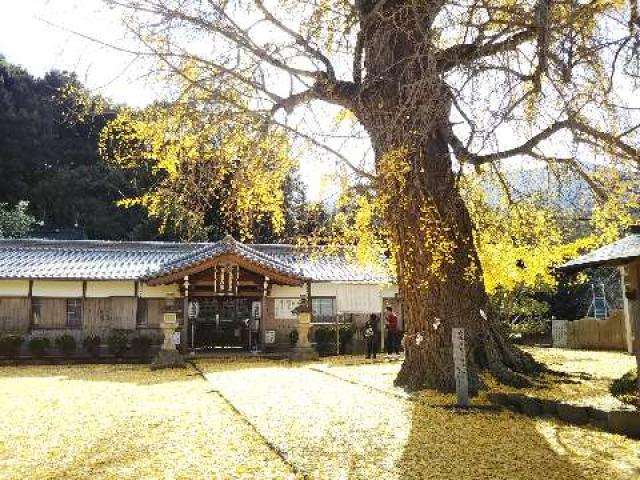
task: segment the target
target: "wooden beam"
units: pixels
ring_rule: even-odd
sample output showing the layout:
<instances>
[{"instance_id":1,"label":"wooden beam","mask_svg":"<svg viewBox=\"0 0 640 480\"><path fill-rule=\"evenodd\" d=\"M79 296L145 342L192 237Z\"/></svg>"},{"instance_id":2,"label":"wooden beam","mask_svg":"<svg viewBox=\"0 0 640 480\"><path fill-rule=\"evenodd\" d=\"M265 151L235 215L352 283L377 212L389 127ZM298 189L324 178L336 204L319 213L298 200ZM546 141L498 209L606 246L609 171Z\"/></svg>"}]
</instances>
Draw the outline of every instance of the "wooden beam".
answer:
<instances>
[{"instance_id":1,"label":"wooden beam","mask_svg":"<svg viewBox=\"0 0 640 480\"><path fill-rule=\"evenodd\" d=\"M637 384L638 393L640 393L640 261L636 261L634 264L630 265L631 284L635 292L635 297L630 306L631 321L633 326L632 330L634 351L636 359L636 363L638 376Z\"/></svg>"}]
</instances>

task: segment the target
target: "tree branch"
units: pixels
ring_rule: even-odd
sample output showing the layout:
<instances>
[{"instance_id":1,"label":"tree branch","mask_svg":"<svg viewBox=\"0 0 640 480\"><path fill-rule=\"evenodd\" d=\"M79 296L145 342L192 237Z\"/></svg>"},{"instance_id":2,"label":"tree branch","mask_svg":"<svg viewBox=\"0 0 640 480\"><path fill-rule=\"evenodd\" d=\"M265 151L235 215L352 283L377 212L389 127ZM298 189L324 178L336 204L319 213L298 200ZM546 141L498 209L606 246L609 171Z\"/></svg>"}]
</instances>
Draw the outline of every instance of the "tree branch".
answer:
<instances>
[{"instance_id":1,"label":"tree branch","mask_svg":"<svg viewBox=\"0 0 640 480\"><path fill-rule=\"evenodd\" d=\"M620 136L616 136L612 134L601 131L587 124L579 118L574 117L571 122L571 128L588 136L612 146L629 157L631 159L640 164L640 151L636 148L623 141Z\"/></svg>"},{"instance_id":2,"label":"tree branch","mask_svg":"<svg viewBox=\"0 0 640 480\"><path fill-rule=\"evenodd\" d=\"M494 55L500 53L515 50L519 45L532 40L537 36L533 30L523 30L502 41L493 43L489 42L480 44L474 43L458 44L438 52L437 57L437 62L441 71L446 71L458 66L470 63L481 58Z\"/></svg>"},{"instance_id":3,"label":"tree branch","mask_svg":"<svg viewBox=\"0 0 640 480\"><path fill-rule=\"evenodd\" d=\"M271 111L272 115L276 113L280 110L290 113L298 106L313 100L320 100L345 107L351 109L353 100L356 96L358 91L358 87L355 83L346 81L332 81L328 78L324 78L318 80L311 88L282 99L273 106Z\"/></svg>"},{"instance_id":4,"label":"tree branch","mask_svg":"<svg viewBox=\"0 0 640 480\"><path fill-rule=\"evenodd\" d=\"M520 155L526 155L531 154L533 150L538 144L551 136L561 130L570 127L572 123L571 120L564 120L554 123L537 134L531 137L525 142L518 146L504 151L481 155L470 152L464 145L460 139L451 132L449 139L449 143L456 156L460 161L474 165L480 165Z\"/></svg>"},{"instance_id":5,"label":"tree branch","mask_svg":"<svg viewBox=\"0 0 640 480\"><path fill-rule=\"evenodd\" d=\"M295 39L296 43L301 46L309 54L314 58L320 61L326 67L326 73L330 79L335 80L335 69L330 61L321 51L314 47L299 33L291 29L271 14L264 5L263 0L253 0L268 21L275 25L275 26Z\"/></svg>"}]
</instances>

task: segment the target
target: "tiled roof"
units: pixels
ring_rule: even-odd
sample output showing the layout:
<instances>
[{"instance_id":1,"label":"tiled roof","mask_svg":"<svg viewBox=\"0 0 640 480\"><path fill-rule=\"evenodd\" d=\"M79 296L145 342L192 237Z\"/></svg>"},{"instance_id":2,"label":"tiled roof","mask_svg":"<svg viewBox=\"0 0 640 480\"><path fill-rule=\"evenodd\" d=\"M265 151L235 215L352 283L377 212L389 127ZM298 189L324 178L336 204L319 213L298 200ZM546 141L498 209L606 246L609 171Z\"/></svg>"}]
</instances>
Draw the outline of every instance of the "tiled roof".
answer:
<instances>
[{"instance_id":1,"label":"tiled roof","mask_svg":"<svg viewBox=\"0 0 640 480\"><path fill-rule=\"evenodd\" d=\"M567 271L599 266L606 264L613 265L620 265L636 258L640 258L640 233L631 233L623 238L613 243L604 246L589 253L579 257L562 265L557 269Z\"/></svg>"},{"instance_id":2,"label":"tiled roof","mask_svg":"<svg viewBox=\"0 0 640 480\"><path fill-rule=\"evenodd\" d=\"M0 279L71 279L104 280L146 279L173 272L224 253L232 253L286 274L321 281L382 283L390 281L388 277L381 269L355 263L339 252L323 253L321 248L301 248L290 245L249 245L227 239L217 243L122 242L92 241L8 240L0 240Z\"/></svg>"},{"instance_id":3,"label":"tiled roof","mask_svg":"<svg viewBox=\"0 0 640 480\"><path fill-rule=\"evenodd\" d=\"M148 277L153 278L177 272L195 265L209 259L213 259L222 255L231 254L245 259L260 265L291 276L302 278L305 276L299 265L281 262L278 257L266 254L250 246L237 241L230 236L226 236L222 241L203 245L198 249L190 253L166 263L159 269L150 273Z\"/></svg>"},{"instance_id":4,"label":"tiled roof","mask_svg":"<svg viewBox=\"0 0 640 480\"><path fill-rule=\"evenodd\" d=\"M391 281L383 266L382 262L378 265L365 265L357 262L353 259L349 258L346 251L328 250L322 247L300 247L292 245L264 244L256 244L253 248L274 257L287 264L299 267L305 277L318 281L385 283Z\"/></svg>"}]
</instances>

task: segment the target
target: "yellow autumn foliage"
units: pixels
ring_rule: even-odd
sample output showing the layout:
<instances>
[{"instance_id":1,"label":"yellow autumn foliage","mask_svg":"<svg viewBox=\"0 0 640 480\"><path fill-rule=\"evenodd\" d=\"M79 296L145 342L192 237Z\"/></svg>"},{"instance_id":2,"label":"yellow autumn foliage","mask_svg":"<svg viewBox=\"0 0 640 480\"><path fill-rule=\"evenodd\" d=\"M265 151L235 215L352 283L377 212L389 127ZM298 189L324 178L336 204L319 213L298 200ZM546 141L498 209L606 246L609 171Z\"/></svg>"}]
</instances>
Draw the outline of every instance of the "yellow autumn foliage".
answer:
<instances>
[{"instance_id":1,"label":"yellow autumn foliage","mask_svg":"<svg viewBox=\"0 0 640 480\"><path fill-rule=\"evenodd\" d=\"M467 176L462 184L462 190L472 217L476 226L475 239L484 273L485 285L489 294L499 291L512 292L518 289L553 289L558 283L553 268L586 251L616 240L634 220L633 212L640 206L638 193L634 191L633 181L622 176L618 170L611 168L604 168L593 174L593 178L606 186L608 197L605 201L595 202L590 209L590 218L580 226L577 213L566 207L562 208L553 191L541 191L512 203L497 184L491 184L487 176ZM489 199L490 191L494 198Z\"/></svg>"},{"instance_id":2,"label":"yellow autumn foliage","mask_svg":"<svg viewBox=\"0 0 640 480\"><path fill-rule=\"evenodd\" d=\"M179 99L170 104L156 104L141 110L125 109L103 129L99 146L102 157L109 162L123 168L149 170L155 179L150 190L143 196L125 199L120 203L125 206L139 205L145 208L151 217L159 220L162 232L173 230L184 240L206 240L208 236L207 214L217 210L228 231L237 231L242 240L251 240L257 223L268 223L276 234L284 229L283 198L283 185L295 163L289 155L289 142L287 136L276 130L268 131L258 122L250 116L220 108L206 106L202 91L189 90L185 88Z\"/></svg>"}]
</instances>

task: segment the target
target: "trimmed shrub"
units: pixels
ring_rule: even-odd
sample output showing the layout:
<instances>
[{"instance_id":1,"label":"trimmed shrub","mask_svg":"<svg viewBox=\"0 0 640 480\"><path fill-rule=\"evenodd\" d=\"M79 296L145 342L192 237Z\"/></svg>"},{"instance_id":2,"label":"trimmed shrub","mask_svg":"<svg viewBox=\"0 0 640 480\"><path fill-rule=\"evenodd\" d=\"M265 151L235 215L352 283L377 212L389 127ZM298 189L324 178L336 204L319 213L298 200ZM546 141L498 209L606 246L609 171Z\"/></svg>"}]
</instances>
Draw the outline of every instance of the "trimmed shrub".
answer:
<instances>
[{"instance_id":1,"label":"trimmed shrub","mask_svg":"<svg viewBox=\"0 0 640 480\"><path fill-rule=\"evenodd\" d=\"M100 352L101 338L96 335L88 336L83 339L83 347L91 356L96 357L100 357Z\"/></svg>"},{"instance_id":2,"label":"trimmed shrub","mask_svg":"<svg viewBox=\"0 0 640 480\"><path fill-rule=\"evenodd\" d=\"M509 326L511 336L514 337L538 336L547 334L550 330L550 322L543 319L528 319L518 323L510 323Z\"/></svg>"},{"instance_id":3,"label":"trimmed shrub","mask_svg":"<svg viewBox=\"0 0 640 480\"><path fill-rule=\"evenodd\" d=\"M314 338L316 345L316 350L321 356L336 355L336 331L335 327L321 326L315 329ZM353 349L353 342L355 331L353 327L350 325L348 326L341 326L339 331L340 337L340 354L345 354L352 353Z\"/></svg>"},{"instance_id":4,"label":"trimmed shrub","mask_svg":"<svg viewBox=\"0 0 640 480\"><path fill-rule=\"evenodd\" d=\"M297 329L294 329L289 332L289 341L291 346L294 347L296 346L299 339L299 333Z\"/></svg>"},{"instance_id":5,"label":"trimmed shrub","mask_svg":"<svg viewBox=\"0 0 640 480\"><path fill-rule=\"evenodd\" d=\"M48 338L44 337L32 337L28 342L27 346L29 351L34 358L41 358L46 352L46 351L50 346L50 342Z\"/></svg>"},{"instance_id":6,"label":"trimmed shrub","mask_svg":"<svg viewBox=\"0 0 640 480\"><path fill-rule=\"evenodd\" d=\"M55 344L58 349L62 352L63 356L67 357L71 357L76 350L77 346L75 338L68 334L60 336L55 339Z\"/></svg>"},{"instance_id":7,"label":"trimmed shrub","mask_svg":"<svg viewBox=\"0 0 640 480\"><path fill-rule=\"evenodd\" d=\"M348 326L344 327L341 327L339 331L340 337L340 354L352 353L353 347L353 340L355 332L352 326ZM332 333L336 331L334 329Z\"/></svg>"},{"instance_id":8,"label":"trimmed shrub","mask_svg":"<svg viewBox=\"0 0 640 480\"><path fill-rule=\"evenodd\" d=\"M638 372L632 370L623 375L622 377L613 381L610 390L611 394L618 398L622 402L630 404L640 408L640 396L638 390Z\"/></svg>"},{"instance_id":9,"label":"trimmed shrub","mask_svg":"<svg viewBox=\"0 0 640 480\"><path fill-rule=\"evenodd\" d=\"M152 346L153 341L150 336L142 335L132 337L131 342L131 347L134 353L138 356L143 357L147 356Z\"/></svg>"},{"instance_id":10,"label":"trimmed shrub","mask_svg":"<svg viewBox=\"0 0 640 480\"><path fill-rule=\"evenodd\" d=\"M16 335L7 335L0 338L0 355L8 357L17 357L20 351L20 347L24 341L23 337Z\"/></svg>"},{"instance_id":11,"label":"trimmed shrub","mask_svg":"<svg viewBox=\"0 0 640 480\"><path fill-rule=\"evenodd\" d=\"M128 348L128 342L127 335L126 331L120 330L113 330L110 334L107 339L108 348L110 353L117 357L121 357L127 352Z\"/></svg>"},{"instance_id":12,"label":"trimmed shrub","mask_svg":"<svg viewBox=\"0 0 640 480\"><path fill-rule=\"evenodd\" d=\"M316 350L320 356L325 356L335 354L335 333L334 329L323 326L320 326L315 329L314 336L315 346Z\"/></svg>"}]
</instances>

